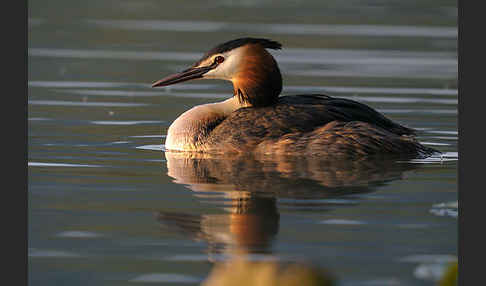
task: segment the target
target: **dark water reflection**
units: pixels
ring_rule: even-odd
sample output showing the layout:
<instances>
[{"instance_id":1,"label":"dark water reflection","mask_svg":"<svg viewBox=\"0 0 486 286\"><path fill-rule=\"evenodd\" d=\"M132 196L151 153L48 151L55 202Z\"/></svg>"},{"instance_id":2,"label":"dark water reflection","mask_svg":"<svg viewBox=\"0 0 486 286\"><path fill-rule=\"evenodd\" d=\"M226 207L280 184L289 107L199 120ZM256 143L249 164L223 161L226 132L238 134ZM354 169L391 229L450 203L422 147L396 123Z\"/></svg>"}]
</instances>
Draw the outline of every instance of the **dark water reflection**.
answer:
<instances>
[{"instance_id":1,"label":"dark water reflection","mask_svg":"<svg viewBox=\"0 0 486 286\"><path fill-rule=\"evenodd\" d=\"M279 204L304 210L311 211L316 208L322 213L328 207L336 204L353 206L359 203L359 199L345 199L350 195L369 193L389 182L400 179L404 172L415 169L418 165L409 163L398 163L394 158L381 158L354 160L332 160L316 157L236 155L229 156L171 152L166 152L168 175L173 178L175 183L184 185L192 191L195 196L205 200L211 199L216 208L224 208L225 214L214 214L206 213L195 215L189 213L173 212L161 210L155 213L156 218L165 229L183 234L193 240L201 240L208 243L207 251L210 255L219 254L234 256L253 254L272 254L272 243L279 231L280 214L277 202L282 199L287 201Z\"/></svg>"}]
</instances>

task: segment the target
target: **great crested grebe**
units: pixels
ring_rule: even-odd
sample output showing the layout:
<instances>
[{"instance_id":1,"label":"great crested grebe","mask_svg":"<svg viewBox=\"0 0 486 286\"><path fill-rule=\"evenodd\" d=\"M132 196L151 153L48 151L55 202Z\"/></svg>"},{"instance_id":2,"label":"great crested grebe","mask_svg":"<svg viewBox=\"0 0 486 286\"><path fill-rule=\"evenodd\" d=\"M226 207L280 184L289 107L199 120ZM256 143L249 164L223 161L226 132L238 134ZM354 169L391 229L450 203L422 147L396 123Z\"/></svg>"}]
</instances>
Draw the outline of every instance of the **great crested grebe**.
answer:
<instances>
[{"instance_id":1,"label":"great crested grebe","mask_svg":"<svg viewBox=\"0 0 486 286\"><path fill-rule=\"evenodd\" d=\"M218 45L209 51L191 67L179 73L171 75L153 83L151 87L166 86L194 79L219 79L232 81L234 89L234 96L224 101L196 106L180 115L169 127L165 143L166 150L205 152L211 153L252 152L267 154L296 154L326 156L345 156L392 155L422 157L430 155L438 151L422 145L413 138L415 131L392 121L373 109L363 104L352 100L314 94L305 95L279 96L282 89L282 77L278 66L273 56L265 49L281 49L281 44L271 40L259 38L240 38Z\"/></svg>"}]
</instances>

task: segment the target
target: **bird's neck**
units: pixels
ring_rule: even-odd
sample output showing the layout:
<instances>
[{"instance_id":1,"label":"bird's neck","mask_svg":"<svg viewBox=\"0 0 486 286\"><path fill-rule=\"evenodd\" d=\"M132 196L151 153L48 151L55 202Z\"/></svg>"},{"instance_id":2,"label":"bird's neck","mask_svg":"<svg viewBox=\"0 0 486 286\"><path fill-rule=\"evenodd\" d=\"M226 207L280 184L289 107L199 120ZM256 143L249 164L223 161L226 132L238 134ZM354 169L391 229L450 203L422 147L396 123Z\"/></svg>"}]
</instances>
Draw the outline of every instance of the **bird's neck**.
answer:
<instances>
[{"instance_id":1,"label":"bird's neck","mask_svg":"<svg viewBox=\"0 0 486 286\"><path fill-rule=\"evenodd\" d=\"M246 103L240 102L237 98L233 97L221 102L199 105L194 107L180 115L171 125L169 128L165 143L165 148L169 150L188 151L204 151L204 143L206 138L209 134L217 125L234 111L240 108L250 106Z\"/></svg>"},{"instance_id":2,"label":"bird's neck","mask_svg":"<svg viewBox=\"0 0 486 286\"><path fill-rule=\"evenodd\" d=\"M278 66L272 55L263 48L258 45L249 45L246 49L245 61L241 65L231 80L233 82L234 94L239 100L239 101L255 107L269 106L277 102L278 97L282 89L282 77Z\"/></svg>"}]
</instances>

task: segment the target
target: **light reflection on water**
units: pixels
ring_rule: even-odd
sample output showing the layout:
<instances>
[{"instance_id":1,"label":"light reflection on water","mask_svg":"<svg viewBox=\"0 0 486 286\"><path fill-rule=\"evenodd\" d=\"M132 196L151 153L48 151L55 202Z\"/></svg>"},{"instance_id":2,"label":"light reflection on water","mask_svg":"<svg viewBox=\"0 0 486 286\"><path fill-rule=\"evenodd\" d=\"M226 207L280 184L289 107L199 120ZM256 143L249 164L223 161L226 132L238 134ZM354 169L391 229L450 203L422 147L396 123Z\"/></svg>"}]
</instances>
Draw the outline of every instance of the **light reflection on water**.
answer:
<instances>
[{"instance_id":1,"label":"light reflection on water","mask_svg":"<svg viewBox=\"0 0 486 286\"><path fill-rule=\"evenodd\" d=\"M326 25L292 24L282 23L276 24L250 23L229 23L206 21L167 21L153 20L149 21L133 20L95 20L89 19L85 22L103 27L120 29L137 30L173 31L182 32L227 32L234 31L257 34L292 34L303 35L307 34L323 36L334 35L361 36L373 37L375 36L424 37L457 38L457 28L453 27L431 27L409 26L363 25Z\"/></svg>"},{"instance_id":2,"label":"light reflection on water","mask_svg":"<svg viewBox=\"0 0 486 286\"><path fill-rule=\"evenodd\" d=\"M138 103L132 103L110 102L85 102L81 101L49 100L29 100L28 103L30 105L34 105L67 106L93 106L116 107L134 107L147 105L148 104Z\"/></svg>"},{"instance_id":3,"label":"light reflection on water","mask_svg":"<svg viewBox=\"0 0 486 286\"><path fill-rule=\"evenodd\" d=\"M403 88L397 87L393 88L377 87L359 87L315 86L284 86L284 90L290 92L321 92L344 93L353 93L366 94L370 93L375 94L405 94L432 95L455 96L459 95L457 89L414 88ZM29 81L27 86L34 87L65 88L122 88L150 88L149 84L135 83L109 82L75 82L61 81L57 82L53 81ZM222 90L222 86L206 84L180 84L173 86L163 87L159 89L163 91L178 90L211 89ZM141 93L146 95L161 94L163 93L154 91L149 93ZM80 92L85 90L75 90L72 92ZM120 92L121 96L129 92Z\"/></svg>"},{"instance_id":4,"label":"light reflection on water","mask_svg":"<svg viewBox=\"0 0 486 286\"><path fill-rule=\"evenodd\" d=\"M312 50L302 49L293 51L290 48L289 53L273 52L283 71L291 75L310 76L371 77L440 78L448 79L457 77L457 61L451 53L445 57L440 52L437 56L430 52L421 54L416 52L411 53L396 51L390 51L334 50ZM30 57L44 57L90 59L148 60L187 61L194 61L200 57L201 53L148 52L136 51L83 50L61 49L50 49L30 48L28 52ZM324 69L318 67L331 65L332 69Z\"/></svg>"},{"instance_id":5,"label":"light reflection on water","mask_svg":"<svg viewBox=\"0 0 486 286\"><path fill-rule=\"evenodd\" d=\"M283 1L280 8L266 1L232 1L169 3L125 1L106 9L106 2L77 6L70 0L41 8L34 0L29 16L28 149L29 195L29 282L33 285L129 285L145 283L197 285L220 264L242 255L254 262L293 262L308 261L336 275L340 285L434 285L444 266L457 258L457 108L456 3L432 0L414 7L407 4L362 2L353 4L313 1ZM283 42L283 50L272 51L280 65L284 78L283 94L322 93L354 99L366 103L401 123L419 130L418 140L443 152L442 156L401 162L330 162L309 158L212 158L175 156L165 152L164 143L168 126L179 114L195 105L227 98L233 91L228 83L199 81L151 90L150 83L164 75L185 68L215 43L242 36L268 37Z\"/></svg>"}]
</instances>

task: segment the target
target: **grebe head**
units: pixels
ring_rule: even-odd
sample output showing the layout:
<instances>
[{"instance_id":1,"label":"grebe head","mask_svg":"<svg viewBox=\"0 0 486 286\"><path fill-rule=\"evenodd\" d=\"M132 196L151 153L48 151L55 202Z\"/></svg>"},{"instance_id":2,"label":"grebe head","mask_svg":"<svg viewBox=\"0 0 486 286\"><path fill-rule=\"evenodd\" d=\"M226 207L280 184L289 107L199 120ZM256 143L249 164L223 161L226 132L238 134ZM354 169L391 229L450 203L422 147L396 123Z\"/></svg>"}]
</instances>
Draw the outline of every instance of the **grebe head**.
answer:
<instances>
[{"instance_id":1,"label":"grebe head","mask_svg":"<svg viewBox=\"0 0 486 286\"><path fill-rule=\"evenodd\" d=\"M171 75L153 83L151 87L166 86L194 79L219 79L232 81L234 89L234 95L238 97L240 103L251 106L267 106L275 103L282 89L282 79L280 71L274 57L265 49L281 49L281 44L277 42L266 39L256 38L240 38L220 44L207 52L202 58L189 68L179 73Z\"/></svg>"}]
</instances>

